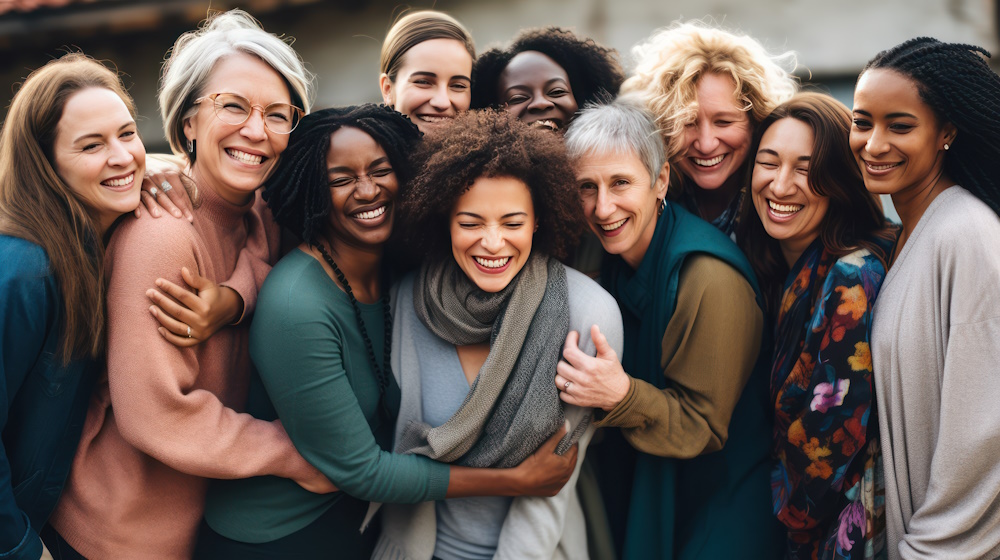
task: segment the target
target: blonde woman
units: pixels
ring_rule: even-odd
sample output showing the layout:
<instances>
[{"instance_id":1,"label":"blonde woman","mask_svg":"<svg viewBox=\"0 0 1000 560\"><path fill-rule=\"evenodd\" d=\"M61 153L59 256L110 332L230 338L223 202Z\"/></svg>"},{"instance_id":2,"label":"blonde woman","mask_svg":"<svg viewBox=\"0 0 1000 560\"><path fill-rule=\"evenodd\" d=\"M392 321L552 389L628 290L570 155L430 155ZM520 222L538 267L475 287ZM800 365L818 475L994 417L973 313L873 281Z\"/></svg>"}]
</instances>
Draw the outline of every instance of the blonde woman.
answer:
<instances>
[{"instance_id":1,"label":"blonde woman","mask_svg":"<svg viewBox=\"0 0 1000 560\"><path fill-rule=\"evenodd\" d=\"M620 93L640 99L656 117L656 123L666 143L669 163L673 166L675 181L671 184L670 198L678 201L689 211L711 223L729 236L734 232L742 193L741 188L748 161L748 149L754 129L773 109L796 92L798 84L785 67L795 67L794 53L771 56L757 40L745 35L739 35L695 21L675 24L656 32L632 50L636 63L634 75L624 82Z\"/></svg>"}]
</instances>

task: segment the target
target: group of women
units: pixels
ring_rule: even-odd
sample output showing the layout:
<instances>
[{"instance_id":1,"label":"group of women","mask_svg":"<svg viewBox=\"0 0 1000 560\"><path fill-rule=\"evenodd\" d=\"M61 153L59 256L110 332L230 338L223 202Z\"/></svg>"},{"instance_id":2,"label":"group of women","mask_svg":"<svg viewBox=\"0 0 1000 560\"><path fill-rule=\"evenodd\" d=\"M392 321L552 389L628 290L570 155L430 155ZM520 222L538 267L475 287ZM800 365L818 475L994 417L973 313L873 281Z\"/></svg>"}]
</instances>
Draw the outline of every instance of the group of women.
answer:
<instances>
[{"instance_id":1,"label":"group of women","mask_svg":"<svg viewBox=\"0 0 1000 560\"><path fill-rule=\"evenodd\" d=\"M147 158L135 126L135 106L113 71L81 54L65 55L31 74L14 97L0 137L0 366L4 398L0 403L0 558L698 558L992 558L1000 554L1000 417L988 396L1000 335L1000 311L990 294L1000 280L995 241L1000 233L1000 82L979 48L920 37L876 55L858 78L853 111L824 93L799 92L786 56L770 56L755 40L698 23L674 23L635 47L635 70L627 78L616 52L561 28L534 28L479 56L465 27L441 11L410 12L395 23L383 43L379 83L383 103L311 111L313 77L293 49L239 9L219 14L177 40L163 67L158 101L173 157ZM885 221L879 195L891 195L902 224Z\"/></svg>"}]
</instances>

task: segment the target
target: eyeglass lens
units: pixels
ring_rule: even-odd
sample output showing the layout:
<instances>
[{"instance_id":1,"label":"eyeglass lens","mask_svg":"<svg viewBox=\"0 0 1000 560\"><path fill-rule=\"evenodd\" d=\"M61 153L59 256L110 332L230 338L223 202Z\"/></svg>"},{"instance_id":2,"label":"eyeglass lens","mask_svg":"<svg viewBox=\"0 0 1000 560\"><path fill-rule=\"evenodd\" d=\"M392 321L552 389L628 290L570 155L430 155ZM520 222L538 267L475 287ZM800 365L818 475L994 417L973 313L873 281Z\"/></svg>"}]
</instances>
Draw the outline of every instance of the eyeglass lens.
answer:
<instances>
[{"instance_id":1,"label":"eyeglass lens","mask_svg":"<svg viewBox=\"0 0 1000 560\"><path fill-rule=\"evenodd\" d=\"M223 93L216 96L214 102L215 110L219 119L228 124L235 125L241 124L249 118L253 110L253 103L240 95ZM280 134L288 134L294 129L298 122L299 112L292 105L285 103L272 103L262 109L265 127L272 132Z\"/></svg>"}]
</instances>

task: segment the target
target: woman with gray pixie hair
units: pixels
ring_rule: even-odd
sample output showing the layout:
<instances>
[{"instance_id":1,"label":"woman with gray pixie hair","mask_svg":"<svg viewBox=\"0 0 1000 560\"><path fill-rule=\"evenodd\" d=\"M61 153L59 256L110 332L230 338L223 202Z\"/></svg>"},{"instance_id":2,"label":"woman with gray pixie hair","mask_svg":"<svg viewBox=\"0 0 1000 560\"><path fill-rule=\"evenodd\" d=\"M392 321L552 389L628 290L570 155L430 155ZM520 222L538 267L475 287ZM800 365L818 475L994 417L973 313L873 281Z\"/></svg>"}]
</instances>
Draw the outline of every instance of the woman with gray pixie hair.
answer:
<instances>
[{"instance_id":1,"label":"woman with gray pixie hair","mask_svg":"<svg viewBox=\"0 0 1000 560\"><path fill-rule=\"evenodd\" d=\"M174 152L185 157L195 203L193 222L152 219L147 215L124 221L111 237L106 254L109 283L107 291L107 368L91 402L67 488L51 521L60 538L54 557L190 559L204 504L207 479L274 475L291 479L309 490L332 491L330 483L298 454L280 423L259 420L233 409L245 406L249 378L248 321L230 324L196 345L175 345L157 331L158 319L169 329L158 308L150 308L146 292L160 278L180 286L183 267L215 283L228 282L251 308L258 288L278 253L278 232L256 192L287 145L289 134L310 105L311 79L298 56L285 41L265 32L247 13L235 10L217 15L177 40L164 66L160 99L167 134ZM241 319L241 311L233 310L232 319Z\"/></svg>"},{"instance_id":2,"label":"woman with gray pixie hair","mask_svg":"<svg viewBox=\"0 0 1000 560\"><path fill-rule=\"evenodd\" d=\"M595 358L576 351L575 340L569 339L555 381L564 402L594 409L598 427L612 428L592 451L616 549L621 558L778 558L782 531L771 514L769 483L768 355L759 360L764 319L755 278L747 259L725 234L666 199L670 167L652 114L622 99L609 104L588 106L571 125L564 140L575 163L584 217L608 254L601 273L601 284L616 298L623 314L626 346L621 358L599 347ZM601 339L595 328L592 339Z\"/></svg>"}]
</instances>

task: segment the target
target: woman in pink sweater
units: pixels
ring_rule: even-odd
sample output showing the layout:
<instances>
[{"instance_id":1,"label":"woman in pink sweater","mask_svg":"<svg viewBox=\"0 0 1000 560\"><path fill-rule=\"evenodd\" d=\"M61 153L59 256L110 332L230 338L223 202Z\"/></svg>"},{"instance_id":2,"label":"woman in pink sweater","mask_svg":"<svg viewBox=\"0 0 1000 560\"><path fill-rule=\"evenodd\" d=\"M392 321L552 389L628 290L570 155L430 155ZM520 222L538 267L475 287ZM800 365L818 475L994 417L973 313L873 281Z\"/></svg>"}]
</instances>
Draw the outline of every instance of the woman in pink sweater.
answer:
<instances>
[{"instance_id":1,"label":"woman in pink sweater","mask_svg":"<svg viewBox=\"0 0 1000 560\"><path fill-rule=\"evenodd\" d=\"M245 402L250 366L247 323L228 326L197 346L177 347L157 332L158 323L150 313L146 291L160 277L181 285L180 270L185 267L216 283L226 282L242 295L247 309L253 306L257 289L278 253L278 232L256 192L287 144L288 135L309 106L312 80L291 46L261 29L249 14L236 10L211 18L202 28L179 37L165 65L160 94L161 110L173 152L185 155L195 186L189 194L195 202L193 223L182 220L129 219L116 230L107 248L108 304L108 366L93 395L68 485L51 522L58 534L54 557L188 559L203 508L207 479L275 475L293 479L309 490L332 491L328 481L296 452L280 423L260 421L235 409Z\"/></svg>"}]
</instances>

